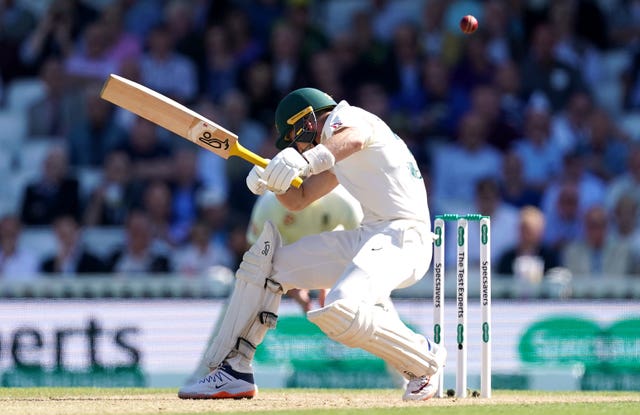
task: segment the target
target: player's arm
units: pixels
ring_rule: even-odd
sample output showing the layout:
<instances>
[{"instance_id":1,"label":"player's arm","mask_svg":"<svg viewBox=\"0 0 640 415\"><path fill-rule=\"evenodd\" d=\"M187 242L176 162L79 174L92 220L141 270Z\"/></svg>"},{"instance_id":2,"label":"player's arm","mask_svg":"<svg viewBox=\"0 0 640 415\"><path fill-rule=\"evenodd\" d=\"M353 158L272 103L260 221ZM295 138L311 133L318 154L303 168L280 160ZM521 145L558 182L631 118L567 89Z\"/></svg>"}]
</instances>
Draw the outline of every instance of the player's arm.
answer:
<instances>
[{"instance_id":1,"label":"player's arm","mask_svg":"<svg viewBox=\"0 0 640 415\"><path fill-rule=\"evenodd\" d=\"M338 184L338 180L334 174L327 170L316 175L313 175L304 180L303 184L298 188L290 187L286 192L276 195L281 204L291 211L298 211L303 209L316 200L331 192Z\"/></svg>"},{"instance_id":2,"label":"player's arm","mask_svg":"<svg viewBox=\"0 0 640 415\"><path fill-rule=\"evenodd\" d=\"M303 152L303 157L308 160L310 153L320 146L324 146L334 157L336 162L340 161L363 149L367 138L358 127L344 127L335 131L331 137L322 144L320 144L313 149Z\"/></svg>"}]
</instances>

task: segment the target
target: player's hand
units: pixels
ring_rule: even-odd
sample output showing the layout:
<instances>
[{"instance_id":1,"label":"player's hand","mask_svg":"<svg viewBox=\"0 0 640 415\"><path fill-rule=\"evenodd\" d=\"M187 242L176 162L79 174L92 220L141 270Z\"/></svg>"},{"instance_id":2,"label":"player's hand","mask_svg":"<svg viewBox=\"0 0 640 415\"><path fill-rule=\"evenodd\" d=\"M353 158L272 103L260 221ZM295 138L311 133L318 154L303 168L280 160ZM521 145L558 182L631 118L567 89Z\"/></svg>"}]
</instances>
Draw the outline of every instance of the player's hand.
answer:
<instances>
[{"instance_id":1,"label":"player's hand","mask_svg":"<svg viewBox=\"0 0 640 415\"><path fill-rule=\"evenodd\" d=\"M254 166L249 173L246 178L246 182L247 186L252 193L256 195L262 195L267 189L267 185L266 181L261 178L264 173L264 169L258 166Z\"/></svg>"},{"instance_id":2,"label":"player's hand","mask_svg":"<svg viewBox=\"0 0 640 415\"><path fill-rule=\"evenodd\" d=\"M293 179L299 176L306 177L309 173L309 164L296 149L290 147L281 151L269 162L262 175L262 179L267 182L267 187L275 193L280 194L286 192L289 188Z\"/></svg>"}]
</instances>

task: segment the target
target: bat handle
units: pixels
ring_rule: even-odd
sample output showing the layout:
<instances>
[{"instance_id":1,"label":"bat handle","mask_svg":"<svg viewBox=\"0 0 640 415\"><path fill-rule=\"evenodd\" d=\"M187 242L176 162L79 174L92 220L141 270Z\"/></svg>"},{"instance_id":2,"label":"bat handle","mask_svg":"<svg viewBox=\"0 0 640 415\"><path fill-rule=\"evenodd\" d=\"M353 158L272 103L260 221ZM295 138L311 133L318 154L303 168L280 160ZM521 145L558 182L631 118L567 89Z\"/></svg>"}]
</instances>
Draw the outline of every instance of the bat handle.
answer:
<instances>
[{"instance_id":1,"label":"bat handle","mask_svg":"<svg viewBox=\"0 0 640 415\"><path fill-rule=\"evenodd\" d=\"M266 167L268 163L267 160L262 157L243 147L239 143L235 143L238 145L236 155L257 166L264 168ZM303 181L301 177L296 177L291 183L293 187L299 188Z\"/></svg>"}]
</instances>

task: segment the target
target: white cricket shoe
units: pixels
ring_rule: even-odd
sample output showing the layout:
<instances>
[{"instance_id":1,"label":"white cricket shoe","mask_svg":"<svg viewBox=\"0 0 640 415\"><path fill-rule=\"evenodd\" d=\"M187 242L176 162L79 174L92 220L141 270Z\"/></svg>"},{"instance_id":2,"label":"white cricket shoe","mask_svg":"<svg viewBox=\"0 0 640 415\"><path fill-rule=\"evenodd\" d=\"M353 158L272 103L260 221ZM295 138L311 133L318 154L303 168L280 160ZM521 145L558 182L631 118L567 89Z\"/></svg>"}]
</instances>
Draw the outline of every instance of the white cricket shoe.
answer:
<instances>
[{"instance_id":1,"label":"white cricket shoe","mask_svg":"<svg viewBox=\"0 0 640 415\"><path fill-rule=\"evenodd\" d=\"M192 384L184 386L178 391L178 397L182 399L237 399L246 398L251 399L257 394L258 390L257 386L254 382L254 378L252 373L243 373L233 370L229 364L224 363L196 382Z\"/></svg>"},{"instance_id":2,"label":"white cricket shoe","mask_svg":"<svg viewBox=\"0 0 640 415\"><path fill-rule=\"evenodd\" d=\"M430 350L432 349L439 364L438 370L432 376L422 376L418 377L414 376L410 377L403 395L403 401L425 401L434 397L438 389L438 378L442 375L444 364L446 360L447 353L445 347L429 343Z\"/></svg>"}]
</instances>

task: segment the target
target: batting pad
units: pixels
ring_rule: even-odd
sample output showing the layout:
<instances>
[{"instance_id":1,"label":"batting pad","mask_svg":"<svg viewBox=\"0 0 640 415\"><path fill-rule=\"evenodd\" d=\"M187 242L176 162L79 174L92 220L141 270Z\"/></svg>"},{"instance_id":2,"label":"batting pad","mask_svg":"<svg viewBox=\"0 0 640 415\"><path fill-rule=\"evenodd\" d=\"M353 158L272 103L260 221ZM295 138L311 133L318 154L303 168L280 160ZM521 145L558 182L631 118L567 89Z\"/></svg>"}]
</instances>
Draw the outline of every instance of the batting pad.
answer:
<instances>
[{"instance_id":1,"label":"batting pad","mask_svg":"<svg viewBox=\"0 0 640 415\"><path fill-rule=\"evenodd\" d=\"M444 363L444 356L436 355L429 350L429 344L425 338L406 327L395 313L386 311L380 307L367 305L363 303L340 299L322 308L308 312L307 317L332 339L350 347L356 347L361 348L383 359L407 378L414 376L432 376Z\"/></svg>"},{"instance_id":2,"label":"batting pad","mask_svg":"<svg viewBox=\"0 0 640 415\"><path fill-rule=\"evenodd\" d=\"M267 221L260 236L251 248L244 254L243 259L236 274L236 283L223 320L217 335L206 352L206 360L210 368L215 368L227 358L240 354L250 362L253 358L256 348L263 340L267 330L276 326L277 314L283 292L281 285L270 277L272 269L272 261L275 250L281 246L280 234L272 223Z\"/></svg>"}]
</instances>

